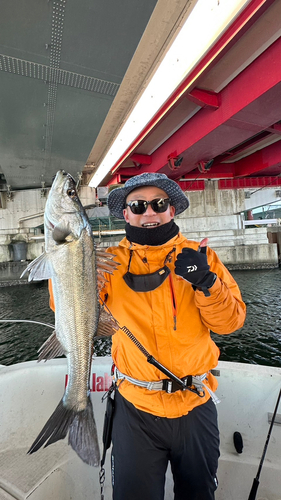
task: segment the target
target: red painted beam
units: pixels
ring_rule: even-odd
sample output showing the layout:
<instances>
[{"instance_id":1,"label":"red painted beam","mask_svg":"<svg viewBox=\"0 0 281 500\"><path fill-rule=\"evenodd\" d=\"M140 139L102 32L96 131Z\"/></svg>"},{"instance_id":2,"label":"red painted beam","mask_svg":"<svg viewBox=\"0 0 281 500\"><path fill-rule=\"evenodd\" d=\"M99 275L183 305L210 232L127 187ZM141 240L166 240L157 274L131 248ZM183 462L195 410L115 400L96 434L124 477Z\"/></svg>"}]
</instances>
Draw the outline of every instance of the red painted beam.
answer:
<instances>
[{"instance_id":1,"label":"red painted beam","mask_svg":"<svg viewBox=\"0 0 281 500\"><path fill-rule=\"evenodd\" d=\"M201 191L205 189L205 181L203 180L193 180L189 181L180 181L176 183L181 187L181 189L184 191Z\"/></svg>"},{"instance_id":2,"label":"red painted beam","mask_svg":"<svg viewBox=\"0 0 281 500\"><path fill-rule=\"evenodd\" d=\"M221 163L212 167L207 173L199 173L199 169L195 169L191 172L183 176L184 179L208 179L233 178L250 176L258 172L274 167L280 167L280 175L281 173L281 140L250 155L238 161L231 163Z\"/></svg>"},{"instance_id":3,"label":"red painted beam","mask_svg":"<svg viewBox=\"0 0 281 500\"><path fill-rule=\"evenodd\" d=\"M200 141L216 129L225 124L252 103L274 87L281 83L281 37L274 43L248 67L242 72L226 87L221 92L221 105L219 109L215 111L207 108L201 110L192 118L186 123L170 138L152 154L152 164L147 167L145 171L157 171L163 168L167 163L167 156L173 149L177 149L178 155L182 155L187 150ZM263 116L265 129L270 124L266 124L267 116ZM184 176L184 160L180 171Z\"/></svg>"},{"instance_id":4,"label":"red painted beam","mask_svg":"<svg viewBox=\"0 0 281 500\"><path fill-rule=\"evenodd\" d=\"M201 76L214 61L239 34L241 32L251 25L251 21L260 14L264 13L264 10L272 4L272 0L252 0L244 9L240 15L236 18L229 28L225 31L221 37L182 83L175 91L138 136L111 169L114 174L116 171L144 139L159 122L163 118L185 93L189 89L194 85L199 76Z\"/></svg>"},{"instance_id":5,"label":"red painted beam","mask_svg":"<svg viewBox=\"0 0 281 500\"><path fill-rule=\"evenodd\" d=\"M135 153L130 156L130 159L135 163L143 165L147 165L151 164L151 156L149 155L139 154Z\"/></svg>"},{"instance_id":6,"label":"red painted beam","mask_svg":"<svg viewBox=\"0 0 281 500\"><path fill-rule=\"evenodd\" d=\"M244 158L238 161L233 164L235 168L235 177L239 177L248 176L263 170L270 167L275 166L280 167L280 174L281 172L281 140L280 142L275 143Z\"/></svg>"},{"instance_id":7,"label":"red painted beam","mask_svg":"<svg viewBox=\"0 0 281 500\"><path fill-rule=\"evenodd\" d=\"M270 176L266 177L248 177L236 179L222 179L218 181L218 189L246 189L264 187L277 187L281 186L281 177L273 177Z\"/></svg>"},{"instance_id":8,"label":"red painted beam","mask_svg":"<svg viewBox=\"0 0 281 500\"><path fill-rule=\"evenodd\" d=\"M281 135L281 124L277 123L268 128L266 130L277 135Z\"/></svg>"},{"instance_id":9,"label":"red painted beam","mask_svg":"<svg viewBox=\"0 0 281 500\"><path fill-rule=\"evenodd\" d=\"M187 99L193 102L201 107L209 107L214 109L218 109L221 103L220 94L213 92L197 88L195 88L186 94Z\"/></svg>"},{"instance_id":10,"label":"red painted beam","mask_svg":"<svg viewBox=\"0 0 281 500\"><path fill-rule=\"evenodd\" d=\"M221 163L225 161L230 161L232 157L247 150L250 147L257 145L266 138L268 138L273 131L274 130L265 129L267 130L261 133L256 136L252 137L236 147L232 148L230 151L226 151L226 152L216 157L216 162Z\"/></svg>"},{"instance_id":11,"label":"red painted beam","mask_svg":"<svg viewBox=\"0 0 281 500\"><path fill-rule=\"evenodd\" d=\"M234 164L218 164L220 165L213 166L209 171L201 174L197 168L193 170L193 171L189 173L184 175L182 178L187 179L212 179L229 178L233 178L235 175L235 169Z\"/></svg>"},{"instance_id":12,"label":"red painted beam","mask_svg":"<svg viewBox=\"0 0 281 500\"><path fill-rule=\"evenodd\" d=\"M234 179L220 179L218 182L218 189L222 190L241 189L247 189L263 187L272 187L272 188L281 186L281 177L275 176L276 177L269 176L267 177L249 177ZM191 180L189 181L181 181L177 182L183 191L195 191L199 190L201 191L205 189L205 180Z\"/></svg>"},{"instance_id":13,"label":"red painted beam","mask_svg":"<svg viewBox=\"0 0 281 500\"><path fill-rule=\"evenodd\" d=\"M119 173L115 174L107 183L107 186L118 184L121 184L122 180L121 179L121 175Z\"/></svg>"},{"instance_id":14,"label":"red painted beam","mask_svg":"<svg viewBox=\"0 0 281 500\"><path fill-rule=\"evenodd\" d=\"M133 167L127 167L121 168L119 169L117 174L118 174L123 178L128 178L139 174L148 169L144 167L135 167L131 166Z\"/></svg>"}]
</instances>

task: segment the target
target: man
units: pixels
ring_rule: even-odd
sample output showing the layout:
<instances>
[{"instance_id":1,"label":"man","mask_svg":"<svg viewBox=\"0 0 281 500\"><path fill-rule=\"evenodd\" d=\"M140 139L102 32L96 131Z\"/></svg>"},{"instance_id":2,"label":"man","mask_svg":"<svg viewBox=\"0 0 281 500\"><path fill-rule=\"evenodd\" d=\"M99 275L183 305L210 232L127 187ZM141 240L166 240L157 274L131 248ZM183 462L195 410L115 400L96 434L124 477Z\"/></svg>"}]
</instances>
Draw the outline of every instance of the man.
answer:
<instances>
[{"instance_id":1,"label":"man","mask_svg":"<svg viewBox=\"0 0 281 500\"><path fill-rule=\"evenodd\" d=\"M111 214L126 221L126 236L117 246L108 249L120 264L113 276L107 275L108 281L102 295L113 316L130 330L144 349L173 374L185 381L186 388L172 382L157 368L148 362L140 348L121 329L113 336L112 355L116 368L117 386L113 424L112 477L114 500L164 500L165 470L170 462L173 475L175 500L213 500L217 484L216 476L219 454L219 437L216 408L214 404L217 381L209 371L217 366L219 350L210 337L210 330L219 334L228 334L242 327L245 319L245 307L237 285L214 251L197 242L187 240L180 232L173 218L189 207L189 201L178 185L164 174L144 173L128 180L123 187L112 190L108 198L108 204Z\"/></svg>"}]
</instances>

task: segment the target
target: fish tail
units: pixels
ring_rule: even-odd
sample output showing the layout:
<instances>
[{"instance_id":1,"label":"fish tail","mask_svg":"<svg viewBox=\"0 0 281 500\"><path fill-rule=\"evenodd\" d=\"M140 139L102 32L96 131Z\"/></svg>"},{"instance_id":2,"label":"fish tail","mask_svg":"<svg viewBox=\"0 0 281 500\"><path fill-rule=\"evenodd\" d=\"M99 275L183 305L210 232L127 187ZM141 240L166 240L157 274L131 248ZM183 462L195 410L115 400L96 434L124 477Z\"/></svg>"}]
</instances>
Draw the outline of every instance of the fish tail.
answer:
<instances>
[{"instance_id":1,"label":"fish tail","mask_svg":"<svg viewBox=\"0 0 281 500\"><path fill-rule=\"evenodd\" d=\"M48 445L66 437L69 427L73 420L74 416L72 411L66 408L63 404L63 400L61 400L53 413L37 437L28 451L28 454L34 453L40 449L44 444L45 448Z\"/></svg>"},{"instance_id":2,"label":"fish tail","mask_svg":"<svg viewBox=\"0 0 281 500\"><path fill-rule=\"evenodd\" d=\"M71 446L81 459L86 463L93 466L98 466L100 463L100 453L96 425L94 417L92 403L89 395L86 409L77 413L70 427L68 441Z\"/></svg>"},{"instance_id":3,"label":"fish tail","mask_svg":"<svg viewBox=\"0 0 281 500\"><path fill-rule=\"evenodd\" d=\"M45 447L60 440L65 438L69 431L69 438L68 442L81 459L86 463L93 466L98 466L100 461L100 454L96 426L94 418L92 404L89 396L86 409L78 412L74 410L68 409L63 405L63 398L31 446L27 453L31 454L39 450L43 445Z\"/></svg>"}]
</instances>

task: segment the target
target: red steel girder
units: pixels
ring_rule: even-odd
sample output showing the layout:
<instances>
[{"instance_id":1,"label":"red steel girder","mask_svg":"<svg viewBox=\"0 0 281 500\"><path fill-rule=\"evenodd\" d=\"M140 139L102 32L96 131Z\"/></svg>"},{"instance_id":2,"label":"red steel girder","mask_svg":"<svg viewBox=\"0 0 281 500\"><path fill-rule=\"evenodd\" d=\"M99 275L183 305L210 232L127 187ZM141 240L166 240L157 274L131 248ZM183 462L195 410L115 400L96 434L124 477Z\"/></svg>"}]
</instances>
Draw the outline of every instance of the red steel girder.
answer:
<instances>
[{"instance_id":1,"label":"red steel girder","mask_svg":"<svg viewBox=\"0 0 281 500\"><path fill-rule=\"evenodd\" d=\"M270 132L271 133L278 134L276 135L281 135L281 124L279 123L275 123L277 124L273 124L270 128L269 126L266 130Z\"/></svg>"},{"instance_id":2,"label":"red steel girder","mask_svg":"<svg viewBox=\"0 0 281 500\"><path fill-rule=\"evenodd\" d=\"M239 177L248 176L271 167L276 166L280 167L280 174L281 172L281 141L279 141L240 160L234 163L235 169L235 177Z\"/></svg>"},{"instance_id":3,"label":"red steel girder","mask_svg":"<svg viewBox=\"0 0 281 500\"><path fill-rule=\"evenodd\" d=\"M129 168L125 168L119 169L117 173L113 175L106 185L108 186L112 185L121 184L125 183L130 177L137 175L141 173L139 167L133 167Z\"/></svg>"},{"instance_id":4,"label":"red steel girder","mask_svg":"<svg viewBox=\"0 0 281 500\"><path fill-rule=\"evenodd\" d=\"M230 161L232 157L245 151L250 147L257 145L266 138L270 137L271 133L275 133L271 126L270 130L269 128L265 131L264 131L259 134L252 137L241 144L225 152L217 157L216 158L216 164L218 163L222 163L225 161Z\"/></svg>"},{"instance_id":5,"label":"red steel girder","mask_svg":"<svg viewBox=\"0 0 281 500\"><path fill-rule=\"evenodd\" d=\"M176 183L181 187L181 189L184 191L201 191L205 190L205 181L203 180L194 180L190 181L180 181Z\"/></svg>"},{"instance_id":6,"label":"red steel girder","mask_svg":"<svg viewBox=\"0 0 281 500\"><path fill-rule=\"evenodd\" d=\"M212 166L210 170L204 173L200 173L197 167L196 169L195 169L191 172L183 176L183 178L187 180L190 179L196 179L194 180L201 179L210 179L231 178L229 179L234 178L235 174L235 164L231 164L227 163L229 164L221 164L213 166Z\"/></svg>"},{"instance_id":7,"label":"red steel girder","mask_svg":"<svg viewBox=\"0 0 281 500\"><path fill-rule=\"evenodd\" d=\"M209 107L214 109L218 109L221 102L220 95L221 94L197 88L195 88L185 95L187 96L186 97L193 102L201 107Z\"/></svg>"},{"instance_id":8,"label":"red steel girder","mask_svg":"<svg viewBox=\"0 0 281 500\"><path fill-rule=\"evenodd\" d=\"M241 189L261 188L266 187L272 187L272 188L281 186L281 177L279 176L272 177L271 175L267 177L249 177L233 179L222 179L218 180L218 189L222 190ZM205 180L191 180L189 181L181 181L177 182L183 191L201 191L205 189Z\"/></svg>"},{"instance_id":9,"label":"red steel girder","mask_svg":"<svg viewBox=\"0 0 281 500\"><path fill-rule=\"evenodd\" d=\"M167 163L167 157L173 149L176 149L179 155L200 141L213 131L223 125L227 124L228 120L233 119L237 114L276 86L281 83L281 37L273 44L221 91L221 106L215 111L207 108L202 109L187 122L172 136L152 154L152 163L144 169L147 171L157 171L162 169ZM179 173L185 176L184 161ZM271 124L266 124L267 116L263 116L265 128Z\"/></svg>"},{"instance_id":10,"label":"red steel girder","mask_svg":"<svg viewBox=\"0 0 281 500\"><path fill-rule=\"evenodd\" d=\"M138 164L147 165L151 164L151 162L152 160L150 155L147 155L134 153L134 154L131 155L130 158L134 163Z\"/></svg>"},{"instance_id":11,"label":"red steel girder","mask_svg":"<svg viewBox=\"0 0 281 500\"><path fill-rule=\"evenodd\" d=\"M121 184L122 182L120 173L118 172L117 174L113 175L111 179L107 182L107 186L118 184Z\"/></svg>"},{"instance_id":12,"label":"red steel girder","mask_svg":"<svg viewBox=\"0 0 281 500\"><path fill-rule=\"evenodd\" d=\"M191 173L184 175L184 179L208 179L233 178L250 176L258 172L275 167L280 167L280 175L281 173L281 140L279 141L233 163L221 163L212 167L207 173L199 173L198 169L194 169Z\"/></svg>"},{"instance_id":13,"label":"red steel girder","mask_svg":"<svg viewBox=\"0 0 281 500\"><path fill-rule=\"evenodd\" d=\"M244 9L240 15L235 20L203 58L195 68L175 91L162 107L150 121L141 133L137 137L112 168L112 173L115 173L125 160L135 151L137 147L143 140L185 93L187 90L192 88L197 80L223 52L229 46L250 26L254 19L260 15L272 4L274 0L252 0Z\"/></svg>"},{"instance_id":14,"label":"red steel girder","mask_svg":"<svg viewBox=\"0 0 281 500\"><path fill-rule=\"evenodd\" d=\"M218 181L218 189L246 189L264 187L272 187L272 188L281 186L281 177L273 177L269 176L267 177L250 177L234 179L222 179Z\"/></svg>"}]
</instances>

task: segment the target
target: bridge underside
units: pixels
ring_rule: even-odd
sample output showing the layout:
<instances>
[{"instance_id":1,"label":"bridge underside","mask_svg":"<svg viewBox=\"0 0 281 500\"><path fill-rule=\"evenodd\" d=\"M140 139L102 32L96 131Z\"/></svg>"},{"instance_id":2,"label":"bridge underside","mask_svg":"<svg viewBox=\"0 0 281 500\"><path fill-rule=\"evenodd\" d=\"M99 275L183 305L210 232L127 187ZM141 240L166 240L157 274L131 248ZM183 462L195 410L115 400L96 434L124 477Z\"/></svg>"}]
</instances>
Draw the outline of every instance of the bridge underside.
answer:
<instances>
[{"instance_id":1,"label":"bridge underside","mask_svg":"<svg viewBox=\"0 0 281 500\"><path fill-rule=\"evenodd\" d=\"M87 184L99 169L101 173L99 185L120 184L131 176L145 171L162 172L182 183L185 189L201 189L199 181L205 179L221 179L229 188L247 187L259 182L278 187L281 173L281 3L277 0L237 0L238 10L184 77L171 91L167 99L108 168L104 168L104 159L129 116L181 28L203 0L150 0L141 3L136 0L117 2L110 0L103 2L64 0L39 2L35 0L3 0L1 5L0 40L0 191L15 190L50 186L57 169L64 168L77 178L83 173L82 182ZM194 45L199 43L204 34L203 21L199 18L195 30ZM209 2L219 15L225 2ZM163 80L169 80L173 71L171 66ZM187 54L192 50L190 44L186 49Z\"/></svg>"},{"instance_id":2,"label":"bridge underside","mask_svg":"<svg viewBox=\"0 0 281 500\"><path fill-rule=\"evenodd\" d=\"M281 6L280 2L269 1L263 2L251 1L243 11L238 15L197 64L115 163L103 180L104 185L123 183L127 179L133 175L149 171L165 173L176 181L185 181L181 184L184 189L201 189L205 186L198 181L205 179L221 179L219 188L235 189L245 187L280 186L281 163L281 68L279 63L281 56L281 31L280 26ZM114 109L111 108L89 158L89 162L102 165L102 148L104 133L114 117ZM126 77L120 87L120 95L116 96L115 105L125 88Z\"/></svg>"}]
</instances>

